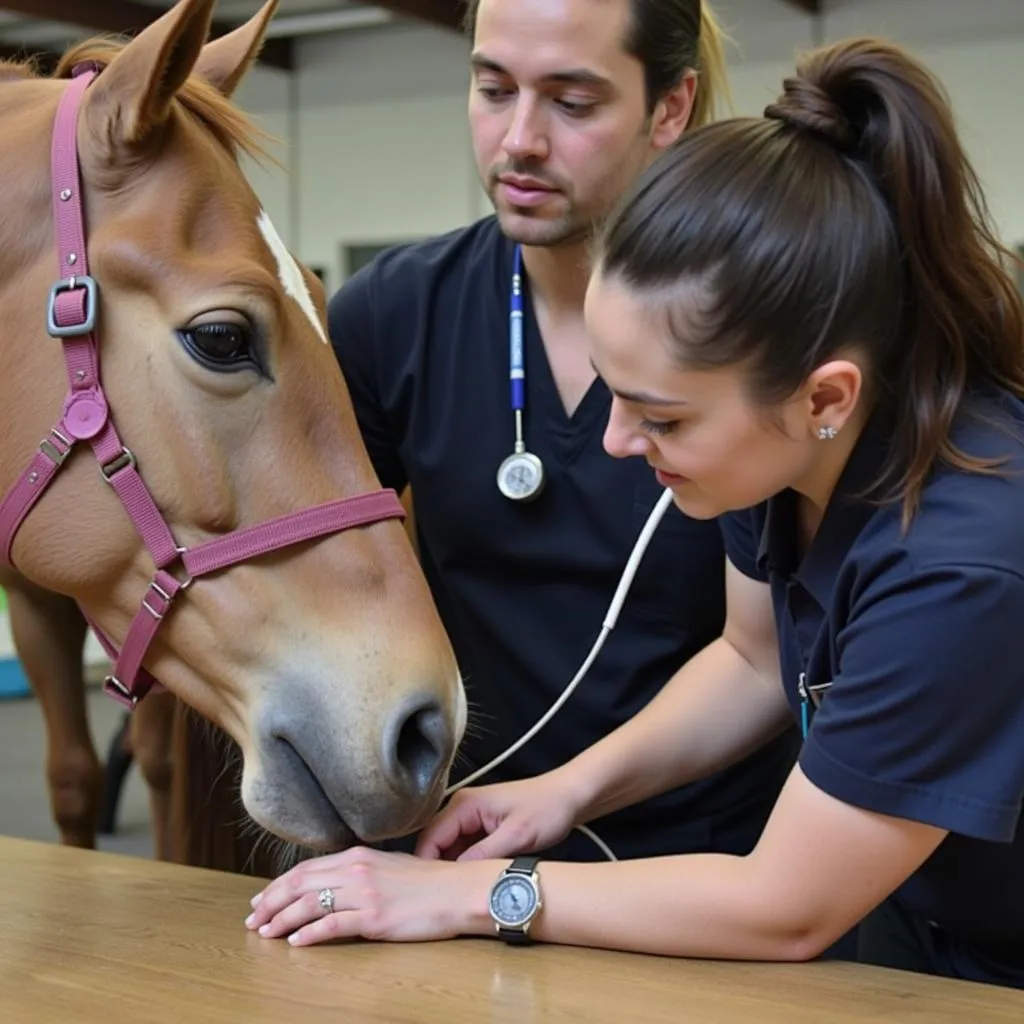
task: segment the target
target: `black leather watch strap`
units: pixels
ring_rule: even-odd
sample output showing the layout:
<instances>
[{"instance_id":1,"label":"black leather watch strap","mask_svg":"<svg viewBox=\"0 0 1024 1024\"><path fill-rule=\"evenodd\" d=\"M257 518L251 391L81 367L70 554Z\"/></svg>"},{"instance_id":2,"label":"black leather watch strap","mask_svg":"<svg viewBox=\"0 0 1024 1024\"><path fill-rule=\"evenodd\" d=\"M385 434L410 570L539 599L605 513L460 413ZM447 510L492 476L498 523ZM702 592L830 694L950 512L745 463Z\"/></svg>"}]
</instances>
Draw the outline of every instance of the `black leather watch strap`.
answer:
<instances>
[{"instance_id":1,"label":"black leather watch strap","mask_svg":"<svg viewBox=\"0 0 1024 1024\"><path fill-rule=\"evenodd\" d=\"M538 856L530 855L532 856L518 856L514 858L509 866L506 870L506 873L519 873L529 875L533 874L541 858Z\"/></svg>"},{"instance_id":2,"label":"black leather watch strap","mask_svg":"<svg viewBox=\"0 0 1024 1024\"><path fill-rule=\"evenodd\" d=\"M527 932L520 930L499 927L497 930L497 935L506 942L513 945L530 945L532 941Z\"/></svg>"}]
</instances>

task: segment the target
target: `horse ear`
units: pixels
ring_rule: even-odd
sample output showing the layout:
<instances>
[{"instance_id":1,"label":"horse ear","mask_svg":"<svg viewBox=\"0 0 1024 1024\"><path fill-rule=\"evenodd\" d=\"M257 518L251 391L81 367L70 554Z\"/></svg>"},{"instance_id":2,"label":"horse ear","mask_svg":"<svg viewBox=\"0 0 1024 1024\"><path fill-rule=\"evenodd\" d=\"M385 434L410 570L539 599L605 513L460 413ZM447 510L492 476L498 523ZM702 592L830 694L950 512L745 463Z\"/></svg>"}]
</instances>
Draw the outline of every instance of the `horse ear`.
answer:
<instances>
[{"instance_id":1,"label":"horse ear","mask_svg":"<svg viewBox=\"0 0 1024 1024\"><path fill-rule=\"evenodd\" d=\"M84 113L97 136L114 144L134 145L144 141L149 134L163 125L169 116L172 101L193 70L209 33L215 0L179 0L170 10L150 24L113 59L86 94Z\"/></svg>"},{"instance_id":2,"label":"horse ear","mask_svg":"<svg viewBox=\"0 0 1024 1024\"><path fill-rule=\"evenodd\" d=\"M231 97L259 54L269 24L278 6L279 0L269 0L246 24L205 45L196 64L196 71L227 97Z\"/></svg>"}]
</instances>

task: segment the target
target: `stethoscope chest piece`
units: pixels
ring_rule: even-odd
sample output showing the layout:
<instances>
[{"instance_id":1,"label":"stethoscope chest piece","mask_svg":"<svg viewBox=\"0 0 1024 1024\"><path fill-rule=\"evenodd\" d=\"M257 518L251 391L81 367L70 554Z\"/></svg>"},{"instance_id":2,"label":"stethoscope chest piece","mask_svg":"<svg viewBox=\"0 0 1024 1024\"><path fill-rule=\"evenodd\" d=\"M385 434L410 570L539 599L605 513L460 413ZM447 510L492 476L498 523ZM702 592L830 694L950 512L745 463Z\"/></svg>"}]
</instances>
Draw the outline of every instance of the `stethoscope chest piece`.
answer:
<instances>
[{"instance_id":1,"label":"stethoscope chest piece","mask_svg":"<svg viewBox=\"0 0 1024 1024\"><path fill-rule=\"evenodd\" d=\"M497 472L497 483L500 491L508 499L519 502L528 502L534 500L543 490L545 479L543 464L538 457L527 451L515 452L504 459Z\"/></svg>"}]
</instances>

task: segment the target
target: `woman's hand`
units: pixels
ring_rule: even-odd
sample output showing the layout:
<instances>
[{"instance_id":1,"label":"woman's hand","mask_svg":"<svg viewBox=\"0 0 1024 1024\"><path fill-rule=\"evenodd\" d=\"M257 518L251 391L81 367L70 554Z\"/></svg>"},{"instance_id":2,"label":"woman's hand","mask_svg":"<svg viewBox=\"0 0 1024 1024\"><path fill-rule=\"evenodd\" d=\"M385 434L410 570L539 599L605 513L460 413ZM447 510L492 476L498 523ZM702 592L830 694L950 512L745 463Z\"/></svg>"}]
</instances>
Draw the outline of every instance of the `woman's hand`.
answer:
<instances>
[{"instance_id":1,"label":"woman's hand","mask_svg":"<svg viewBox=\"0 0 1024 1024\"><path fill-rule=\"evenodd\" d=\"M385 853L364 848L354 848L343 852L305 861L272 882L252 900L254 910L244 924L268 939L286 936L293 945L301 946L342 938L400 941L440 940L463 934L487 934L494 930L488 910L489 890L505 866L501 863L464 865L424 860L407 854ZM333 897L333 910L323 908L318 895L328 889Z\"/></svg>"},{"instance_id":2,"label":"woman's hand","mask_svg":"<svg viewBox=\"0 0 1024 1024\"><path fill-rule=\"evenodd\" d=\"M531 779L462 790L456 793L448 805L421 831L416 848L417 856L428 859L472 861L541 851L554 845L566 837L574 826L579 801L565 777L554 771Z\"/></svg>"}]
</instances>

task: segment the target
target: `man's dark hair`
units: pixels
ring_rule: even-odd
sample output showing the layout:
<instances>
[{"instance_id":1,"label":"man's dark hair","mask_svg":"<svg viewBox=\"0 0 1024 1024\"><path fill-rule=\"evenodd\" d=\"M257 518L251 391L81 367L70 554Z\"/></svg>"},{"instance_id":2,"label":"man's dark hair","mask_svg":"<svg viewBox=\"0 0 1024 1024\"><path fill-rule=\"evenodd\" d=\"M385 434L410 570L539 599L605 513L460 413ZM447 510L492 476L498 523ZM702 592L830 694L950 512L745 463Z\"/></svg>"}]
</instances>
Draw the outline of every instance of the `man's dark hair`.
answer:
<instances>
[{"instance_id":1,"label":"man's dark hair","mask_svg":"<svg viewBox=\"0 0 1024 1024\"><path fill-rule=\"evenodd\" d=\"M721 30L707 3L702 0L628 0L630 7L630 25L623 43L624 51L637 59L644 68L648 114L652 112L657 102L676 87L689 70L699 74L697 96L689 127L698 127L712 120L717 100L728 94L728 88ZM470 38L474 37L480 0L466 0L463 28Z\"/></svg>"}]
</instances>

